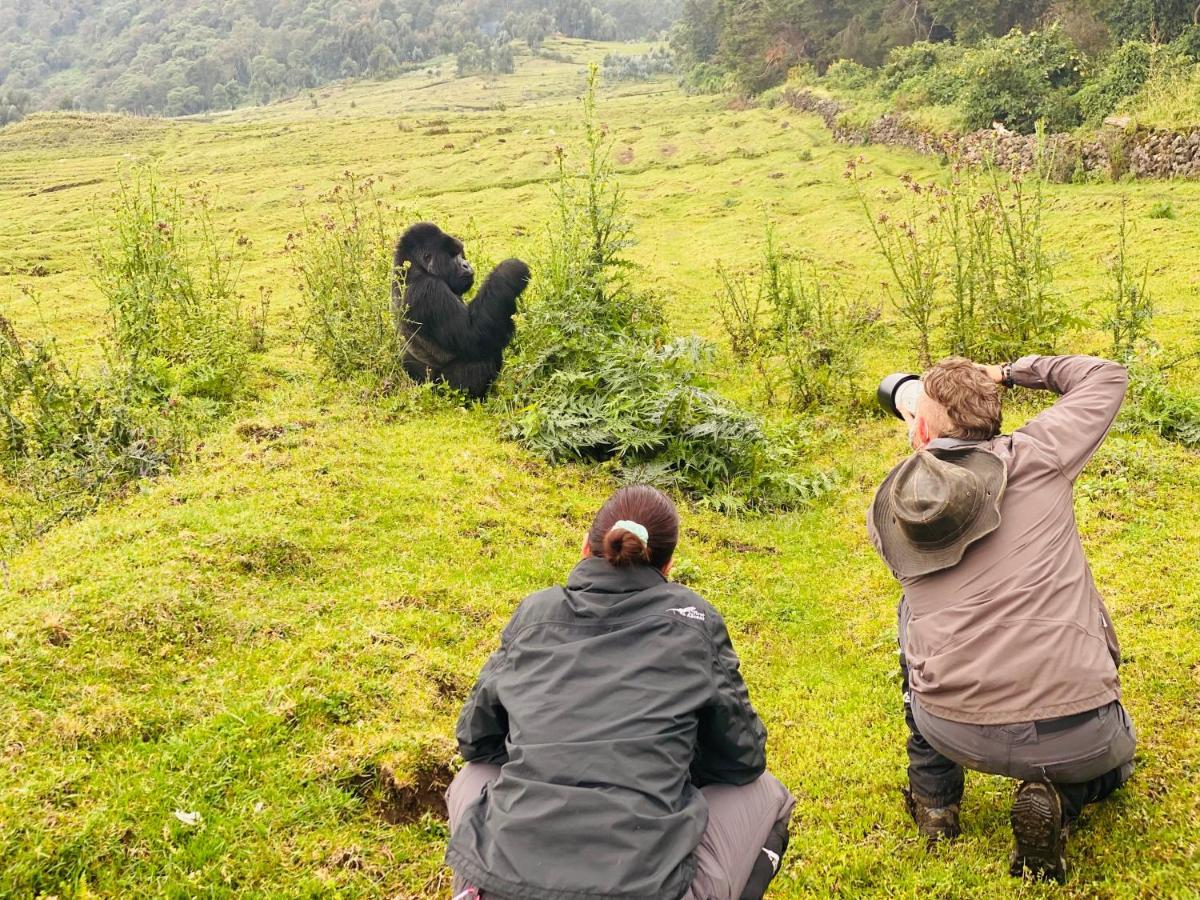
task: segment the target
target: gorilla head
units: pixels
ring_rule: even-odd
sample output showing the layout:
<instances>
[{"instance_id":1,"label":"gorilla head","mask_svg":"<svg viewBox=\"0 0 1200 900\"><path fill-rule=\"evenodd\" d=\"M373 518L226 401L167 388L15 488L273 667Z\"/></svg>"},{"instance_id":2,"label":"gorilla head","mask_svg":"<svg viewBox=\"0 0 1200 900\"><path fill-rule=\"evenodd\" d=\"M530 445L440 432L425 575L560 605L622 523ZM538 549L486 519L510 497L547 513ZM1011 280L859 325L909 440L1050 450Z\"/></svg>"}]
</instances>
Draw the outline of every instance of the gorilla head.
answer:
<instances>
[{"instance_id":1,"label":"gorilla head","mask_svg":"<svg viewBox=\"0 0 1200 900\"><path fill-rule=\"evenodd\" d=\"M423 221L407 229L400 240L396 256L397 265L407 261L410 266L446 283L456 295L461 296L470 290L474 282L474 269L464 255L464 245L457 239L445 233L436 225Z\"/></svg>"}]
</instances>

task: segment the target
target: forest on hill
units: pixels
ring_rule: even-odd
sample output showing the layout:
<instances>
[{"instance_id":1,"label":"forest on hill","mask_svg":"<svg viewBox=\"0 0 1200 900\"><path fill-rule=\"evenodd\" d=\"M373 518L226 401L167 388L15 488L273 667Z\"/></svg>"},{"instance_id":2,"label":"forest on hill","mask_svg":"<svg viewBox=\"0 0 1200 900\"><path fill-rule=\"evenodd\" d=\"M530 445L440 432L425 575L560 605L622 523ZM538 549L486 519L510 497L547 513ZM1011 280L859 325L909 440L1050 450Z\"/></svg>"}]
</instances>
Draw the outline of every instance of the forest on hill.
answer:
<instances>
[{"instance_id":1,"label":"forest on hill","mask_svg":"<svg viewBox=\"0 0 1200 900\"><path fill-rule=\"evenodd\" d=\"M755 95L788 81L821 81L836 93L885 104L891 111L945 109L938 122L971 131L997 122L1022 132L1032 132L1039 121L1051 132L1098 125L1114 111L1153 109L1157 123L1200 125L1200 4L1193 0L1025 0L1013 3L996 0L854 0L842 3L801 0L686 0L671 42L686 86L695 91L726 90Z\"/></svg>"},{"instance_id":2,"label":"forest on hill","mask_svg":"<svg viewBox=\"0 0 1200 900\"><path fill-rule=\"evenodd\" d=\"M1167 44L1200 22L1200 5L1193 0L1038 0L850 0L841 3L818 0L685 0L675 44L690 65L706 63L729 69L742 87L756 91L782 80L791 66L809 62L822 71L835 60L847 59L872 68L885 62L891 49L920 42L971 44L1018 29L1026 32L1056 22L1074 44L1093 55L1115 44L1136 40Z\"/></svg>"},{"instance_id":3,"label":"forest on hill","mask_svg":"<svg viewBox=\"0 0 1200 900\"><path fill-rule=\"evenodd\" d=\"M679 9L677 0L648 4L633 0L373 0L77 0L20 0L0 5L0 126L37 109L107 110L174 116L265 102L341 78L364 76L381 77L421 65L432 57L464 50L477 65L497 71L512 71L512 40L522 40L535 52L552 33L604 41L658 35L674 21Z\"/></svg>"}]
</instances>

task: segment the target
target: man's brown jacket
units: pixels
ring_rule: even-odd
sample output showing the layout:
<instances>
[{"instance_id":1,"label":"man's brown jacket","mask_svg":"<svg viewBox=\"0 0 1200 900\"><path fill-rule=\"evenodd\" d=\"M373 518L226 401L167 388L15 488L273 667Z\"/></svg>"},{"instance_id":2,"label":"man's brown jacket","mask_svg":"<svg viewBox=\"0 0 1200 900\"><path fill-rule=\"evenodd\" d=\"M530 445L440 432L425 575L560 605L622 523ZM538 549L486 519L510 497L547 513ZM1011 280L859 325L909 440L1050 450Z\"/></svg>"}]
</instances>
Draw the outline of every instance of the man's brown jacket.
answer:
<instances>
[{"instance_id":1,"label":"man's brown jacket","mask_svg":"<svg viewBox=\"0 0 1200 900\"><path fill-rule=\"evenodd\" d=\"M1012 366L1011 376L1016 385L1061 393L1056 404L1013 433L982 442L937 438L929 448L981 447L1004 459L1009 476L998 529L970 546L959 564L937 572L900 580L911 612L905 649L912 687L925 711L942 718L973 724L1000 724L1044 720L1093 709L1119 698L1119 646L1109 615L1097 591L1081 543L1073 513L1073 484L1087 461L1103 441L1121 405L1128 382L1123 366L1096 358L1026 356ZM868 515L868 530L877 550L880 541Z\"/></svg>"}]
</instances>

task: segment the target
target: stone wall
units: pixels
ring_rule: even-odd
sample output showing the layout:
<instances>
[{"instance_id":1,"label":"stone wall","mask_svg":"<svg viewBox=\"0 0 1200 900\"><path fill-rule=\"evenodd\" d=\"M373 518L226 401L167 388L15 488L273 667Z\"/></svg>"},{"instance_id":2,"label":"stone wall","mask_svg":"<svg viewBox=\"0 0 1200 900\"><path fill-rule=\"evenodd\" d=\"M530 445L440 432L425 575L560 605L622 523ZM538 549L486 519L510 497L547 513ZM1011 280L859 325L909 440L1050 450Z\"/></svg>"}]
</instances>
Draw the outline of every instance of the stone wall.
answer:
<instances>
[{"instance_id":1,"label":"stone wall","mask_svg":"<svg viewBox=\"0 0 1200 900\"><path fill-rule=\"evenodd\" d=\"M1113 179L1129 174L1137 178L1200 178L1200 128L1185 132L1140 129L1131 130L1118 119L1097 134L1083 138L1064 133L1050 135L1044 140L1053 163L1051 176L1059 180L1095 173ZM974 163L987 158L1016 171L1028 171L1035 163L1038 137L997 129L988 129L965 134L931 132L894 113L883 116L866 125L849 124L844 115L848 108L843 102L804 91L788 90L781 96L791 107L820 116L838 142L857 145L876 144L903 147L924 155L957 156Z\"/></svg>"}]
</instances>

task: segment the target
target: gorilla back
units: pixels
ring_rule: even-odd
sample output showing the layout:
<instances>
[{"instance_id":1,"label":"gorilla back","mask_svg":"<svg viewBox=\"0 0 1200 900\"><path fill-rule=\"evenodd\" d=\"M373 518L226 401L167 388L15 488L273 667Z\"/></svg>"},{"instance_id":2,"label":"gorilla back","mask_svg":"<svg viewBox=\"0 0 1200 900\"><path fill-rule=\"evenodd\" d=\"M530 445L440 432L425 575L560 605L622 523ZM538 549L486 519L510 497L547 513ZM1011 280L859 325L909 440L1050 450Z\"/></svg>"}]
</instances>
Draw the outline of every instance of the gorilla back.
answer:
<instances>
[{"instance_id":1,"label":"gorilla back","mask_svg":"<svg viewBox=\"0 0 1200 900\"><path fill-rule=\"evenodd\" d=\"M485 395L500 373L504 350L512 338L516 301L530 281L529 267L519 259L505 259L490 273L470 305L461 299L474 283L474 271L464 255L462 243L433 224L424 222L410 226L400 238L395 249L392 295L392 308L396 325L406 342L404 364L407 373L417 381L440 380L476 399Z\"/></svg>"}]
</instances>

